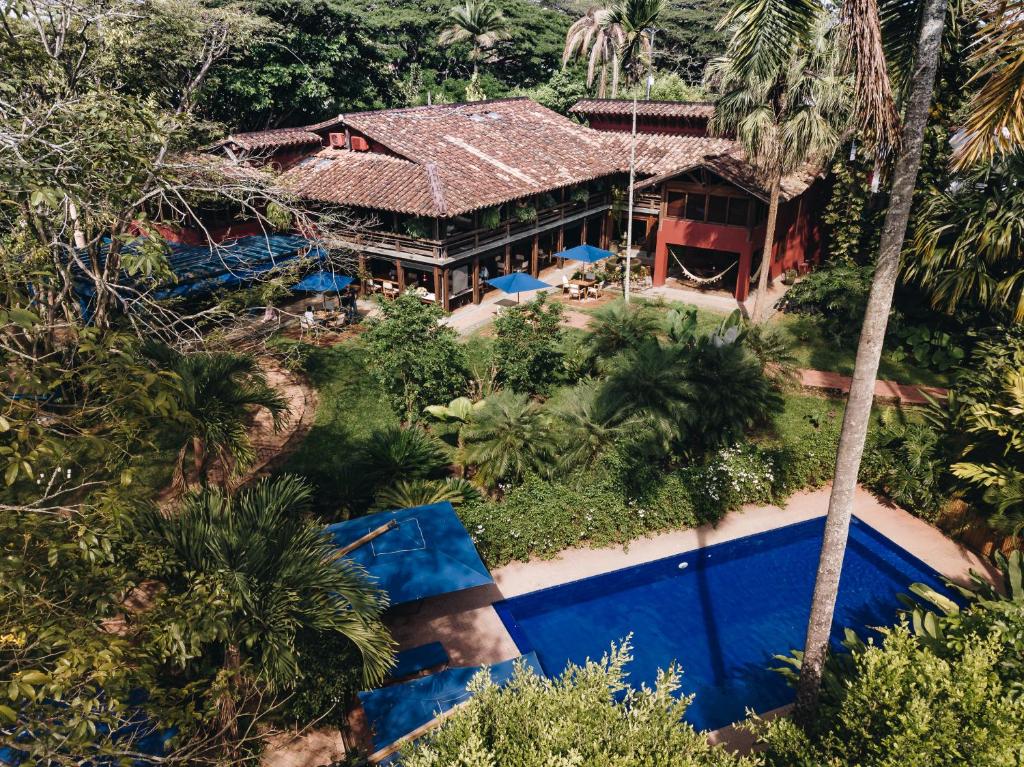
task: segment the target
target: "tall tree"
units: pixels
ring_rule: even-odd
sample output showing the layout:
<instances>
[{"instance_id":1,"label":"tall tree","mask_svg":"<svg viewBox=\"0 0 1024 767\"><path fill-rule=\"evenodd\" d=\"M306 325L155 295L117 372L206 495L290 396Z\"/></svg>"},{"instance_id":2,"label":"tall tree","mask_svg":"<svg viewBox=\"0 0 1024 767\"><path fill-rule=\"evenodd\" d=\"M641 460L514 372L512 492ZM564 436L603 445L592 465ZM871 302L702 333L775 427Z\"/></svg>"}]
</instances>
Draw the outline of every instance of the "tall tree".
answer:
<instances>
[{"instance_id":1,"label":"tall tree","mask_svg":"<svg viewBox=\"0 0 1024 767\"><path fill-rule=\"evenodd\" d=\"M473 66L473 82L478 81L478 66L486 51L507 36L507 23L501 10L490 0L465 0L464 5L452 7L449 13L451 26L442 32L438 41L443 47L469 41L471 47L469 58Z\"/></svg>"},{"instance_id":2,"label":"tall tree","mask_svg":"<svg viewBox=\"0 0 1024 767\"><path fill-rule=\"evenodd\" d=\"M804 650L804 658L797 690L796 715L800 721L808 722L816 711L852 511L854 496L874 395L875 383L900 264L900 256L906 234L938 63L947 5L946 0L926 0L922 9L915 57L908 81L908 95L892 178L890 201L886 214L875 271L859 342L850 394L845 412ZM855 13L849 21L854 38L873 25L877 28L877 7L871 6L858 17ZM880 48L864 58L885 58ZM858 94L858 105L862 108L871 102ZM863 65L858 55L857 66Z\"/></svg>"},{"instance_id":3,"label":"tall tree","mask_svg":"<svg viewBox=\"0 0 1024 767\"><path fill-rule=\"evenodd\" d=\"M668 5L667 0L617 0L610 10L606 23L620 27L619 57L624 72L631 83L639 83L643 74L652 66L653 44L653 33Z\"/></svg>"},{"instance_id":4,"label":"tall tree","mask_svg":"<svg viewBox=\"0 0 1024 767\"><path fill-rule=\"evenodd\" d=\"M572 24L567 33L562 58L563 69L573 58L587 58L587 86L592 87L598 70L600 73L598 92L598 98L606 98L608 70L611 69L611 98L617 98L620 71L619 52L623 39L623 32L620 26L609 22L612 11L608 8L594 6L587 9L585 15Z\"/></svg>"},{"instance_id":5,"label":"tall tree","mask_svg":"<svg viewBox=\"0 0 1024 767\"><path fill-rule=\"evenodd\" d=\"M784 3L756 3L740 0L723 19L722 25L733 30L728 52L710 63L706 80L719 91L710 127L717 132L734 134L769 192L769 205L752 318L756 323L763 319L783 177L809 163L824 163L839 144L847 117L850 88L841 66L840 50L826 30L827 20L812 2L792 19L787 18L793 10ZM773 45L787 49L788 57L764 56L756 53Z\"/></svg>"}]
</instances>

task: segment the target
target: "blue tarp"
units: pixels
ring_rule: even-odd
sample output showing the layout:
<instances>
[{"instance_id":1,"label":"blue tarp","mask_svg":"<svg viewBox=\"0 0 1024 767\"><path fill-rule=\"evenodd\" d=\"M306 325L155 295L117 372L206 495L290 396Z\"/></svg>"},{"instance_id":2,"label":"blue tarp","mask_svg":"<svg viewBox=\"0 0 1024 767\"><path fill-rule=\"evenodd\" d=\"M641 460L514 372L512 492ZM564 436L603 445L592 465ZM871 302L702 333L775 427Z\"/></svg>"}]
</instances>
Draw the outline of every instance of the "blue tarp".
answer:
<instances>
[{"instance_id":1,"label":"blue tarp","mask_svg":"<svg viewBox=\"0 0 1024 767\"><path fill-rule=\"evenodd\" d=\"M450 660L441 642L432 642L397 653L396 660L396 665L390 672L390 678L399 679L435 667L447 664Z\"/></svg>"},{"instance_id":2,"label":"blue tarp","mask_svg":"<svg viewBox=\"0 0 1024 767\"><path fill-rule=\"evenodd\" d=\"M429 722L436 716L471 698L466 685L484 666L453 668L428 676L370 691L357 693L372 729L374 748L378 750L388 747L414 730ZM499 663L489 667L492 680L501 687L512 678L517 658ZM521 657L522 661L537 674L542 674L536 655L530 653Z\"/></svg>"},{"instance_id":3,"label":"blue tarp","mask_svg":"<svg viewBox=\"0 0 1024 767\"><path fill-rule=\"evenodd\" d=\"M388 594L392 606L493 583L489 572L482 562L471 538L449 502L435 504L401 510L376 513L328 526L327 531L339 547L347 545L393 519L399 525L346 555L360 563Z\"/></svg>"},{"instance_id":4,"label":"blue tarp","mask_svg":"<svg viewBox=\"0 0 1024 767\"><path fill-rule=\"evenodd\" d=\"M552 287L551 285L535 278L528 274L520 272L516 272L499 277L489 279L485 281L496 288L508 294L525 292Z\"/></svg>"},{"instance_id":5,"label":"blue tarp","mask_svg":"<svg viewBox=\"0 0 1024 767\"><path fill-rule=\"evenodd\" d=\"M614 254L610 251L604 250L587 244L583 244L563 251L555 254L555 257L567 260L571 260L588 263L594 263L613 256Z\"/></svg>"},{"instance_id":6,"label":"blue tarp","mask_svg":"<svg viewBox=\"0 0 1024 767\"><path fill-rule=\"evenodd\" d=\"M318 271L308 275L293 287L292 291L313 293L330 292L340 292L346 289L354 281L353 277L325 271Z\"/></svg>"},{"instance_id":7,"label":"blue tarp","mask_svg":"<svg viewBox=\"0 0 1024 767\"><path fill-rule=\"evenodd\" d=\"M280 235L254 235L219 244L213 249L207 246L193 246L171 243L165 245L170 268L177 282L155 289L155 298L196 295L209 292L219 287L237 286L251 280L257 275L286 263L308 249L304 256L315 258L324 255L319 246L303 236ZM87 297L92 295L94 287L82 278L78 292ZM144 238L139 238L123 247L125 252L130 252L141 245ZM105 257L108 241L100 254ZM125 281L132 279L124 274Z\"/></svg>"}]
</instances>

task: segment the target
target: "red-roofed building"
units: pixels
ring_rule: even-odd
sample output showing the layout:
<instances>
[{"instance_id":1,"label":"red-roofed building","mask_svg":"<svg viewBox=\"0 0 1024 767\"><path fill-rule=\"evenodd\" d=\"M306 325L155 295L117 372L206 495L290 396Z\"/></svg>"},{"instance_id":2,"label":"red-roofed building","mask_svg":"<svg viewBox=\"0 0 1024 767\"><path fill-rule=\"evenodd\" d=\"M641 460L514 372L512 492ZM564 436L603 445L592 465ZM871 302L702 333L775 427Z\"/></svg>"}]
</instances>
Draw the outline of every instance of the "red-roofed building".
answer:
<instances>
[{"instance_id":1,"label":"red-roofed building","mask_svg":"<svg viewBox=\"0 0 1024 767\"><path fill-rule=\"evenodd\" d=\"M358 255L366 285L388 293L413 288L425 299L449 308L480 300L487 278L518 270L537 274L556 263L559 251L584 242L606 248L625 237L624 207L612 201L628 184L629 134L621 129L631 101L583 100L571 111L592 121L589 127L522 98L343 114L310 126L228 136L218 147L234 162L263 165L279 170L280 185L314 203L343 207L363 223L345 245ZM687 266L714 271L730 258L736 263L727 279L719 280L742 299L748 294L751 262L764 237L765 194L734 140L706 135L711 105L642 102L643 128L637 147L636 242L658 285L670 277L687 278ZM810 172L787 176L782 191L786 201L780 221L779 256L771 274L806 263L816 235L802 201L817 176Z\"/></svg>"}]
</instances>

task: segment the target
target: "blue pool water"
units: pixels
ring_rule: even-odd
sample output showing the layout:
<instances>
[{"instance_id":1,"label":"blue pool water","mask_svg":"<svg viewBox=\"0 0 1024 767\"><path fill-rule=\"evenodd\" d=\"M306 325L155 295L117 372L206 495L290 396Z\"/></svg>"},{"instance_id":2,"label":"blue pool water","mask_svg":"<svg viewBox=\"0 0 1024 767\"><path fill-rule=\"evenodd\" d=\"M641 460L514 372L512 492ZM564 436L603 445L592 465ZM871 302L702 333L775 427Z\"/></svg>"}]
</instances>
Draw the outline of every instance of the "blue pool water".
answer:
<instances>
[{"instance_id":1,"label":"blue pool water","mask_svg":"<svg viewBox=\"0 0 1024 767\"><path fill-rule=\"evenodd\" d=\"M654 683L657 670L677 661L683 670L681 693L696 695L685 718L699 729L716 729L744 718L747 707L762 713L792 701L793 693L781 676L771 670L781 664L772 657L803 646L824 524L821 518L508 599L494 605L521 652L535 651L547 676L557 676L568 663L600 658L611 646L632 632L634 661L628 666L631 684ZM896 595L908 592L909 584L920 581L945 592L938 573L859 520L854 519L842 572L833 636L836 643L847 626L865 636L864 626L893 625L900 605Z\"/></svg>"}]
</instances>

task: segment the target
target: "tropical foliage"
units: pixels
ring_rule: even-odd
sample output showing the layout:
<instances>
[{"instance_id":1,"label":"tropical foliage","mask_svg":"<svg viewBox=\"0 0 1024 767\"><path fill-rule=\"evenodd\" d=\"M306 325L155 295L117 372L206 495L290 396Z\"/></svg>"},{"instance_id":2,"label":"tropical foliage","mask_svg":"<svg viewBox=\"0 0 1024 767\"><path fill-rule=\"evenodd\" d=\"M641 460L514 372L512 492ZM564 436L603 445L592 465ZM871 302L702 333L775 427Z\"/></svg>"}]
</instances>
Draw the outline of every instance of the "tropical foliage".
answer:
<instances>
[{"instance_id":1,"label":"tropical foliage","mask_svg":"<svg viewBox=\"0 0 1024 767\"><path fill-rule=\"evenodd\" d=\"M997 318L1003 317L1024 323L1024 259L1021 255L1024 244L1024 193L1019 182L1024 169L1024 156L1018 154L1003 158L991 166L984 166L954 180L943 179L944 188L929 188L915 223L914 237L906 269L907 277L920 283L930 296L933 306L949 314L964 310L966 305L978 306Z\"/></svg>"},{"instance_id":2,"label":"tropical foliage","mask_svg":"<svg viewBox=\"0 0 1024 767\"><path fill-rule=\"evenodd\" d=\"M710 745L704 735L682 720L688 700L677 696L680 670L672 667L661 674L654 688L633 689L627 682L631 645L627 639L599 660L578 667L570 665L556 680L546 680L524 665L518 665L509 684L499 688L484 671L470 683L473 700L447 720L442 727L402 754L402 763L412 767L432 767L450 764L500 764L512 767L544 767L555 764L612 764L624 767L639 767L656 763L668 767L738 767L755 763L733 756L722 747Z\"/></svg>"},{"instance_id":3,"label":"tropical foliage","mask_svg":"<svg viewBox=\"0 0 1024 767\"><path fill-rule=\"evenodd\" d=\"M515 391L534 394L547 392L560 379L562 369L561 348L563 306L558 303L550 303L543 295L533 301L504 309L494 321L495 342L493 348L493 357L497 368L499 381Z\"/></svg>"},{"instance_id":4,"label":"tropical foliage","mask_svg":"<svg viewBox=\"0 0 1024 767\"><path fill-rule=\"evenodd\" d=\"M378 617L388 602L385 595L371 583L358 565L337 555L337 550L318 524L306 518L310 487L295 477L285 476L257 484L233 497L211 488L187 496L171 516L153 508L141 514L135 526L140 537L154 549L147 570L166 587L149 619L166 662L201 672L220 665L219 725L234 734L239 730L238 708L248 685L254 684L274 693L292 687L300 672L295 640L300 630L331 632L345 636L361 654L364 684L379 683L393 661L393 643ZM205 594L203 602L189 604L188 595Z\"/></svg>"},{"instance_id":5,"label":"tropical foliage","mask_svg":"<svg viewBox=\"0 0 1024 767\"><path fill-rule=\"evenodd\" d=\"M530 399L528 395L502 392L488 398L480 409L474 413L462 431L461 462L475 468L475 478L486 488L493 489L503 482L515 482L532 472L543 471L550 456L550 435L547 420L539 403Z\"/></svg>"},{"instance_id":6,"label":"tropical foliage","mask_svg":"<svg viewBox=\"0 0 1024 767\"><path fill-rule=\"evenodd\" d=\"M439 324L442 314L439 307L422 303L415 295L405 294L392 301L383 301L379 304L381 316L370 321L368 329L363 338L370 355L370 371L387 393L393 408L407 420L416 419L427 405L446 400L466 390L468 376L464 349L457 343L454 331Z\"/></svg>"},{"instance_id":7,"label":"tropical foliage","mask_svg":"<svg viewBox=\"0 0 1024 767\"><path fill-rule=\"evenodd\" d=\"M183 433L183 443L178 452L175 474L179 487L184 481L186 459L191 452L194 478L202 482L212 459L216 459L224 470L225 476L247 468L255 458L248 432L253 411L259 407L270 413L275 428L280 428L288 414L287 405L282 395L268 383L266 375L256 359L249 355L226 352L199 352L184 354L166 346L151 344L144 349L147 356L177 378L176 411Z\"/></svg>"}]
</instances>

